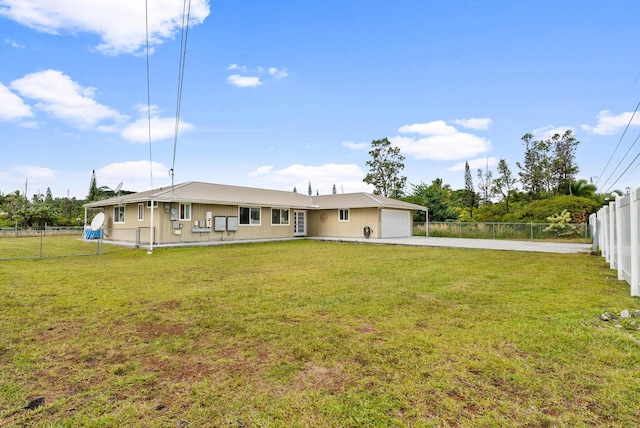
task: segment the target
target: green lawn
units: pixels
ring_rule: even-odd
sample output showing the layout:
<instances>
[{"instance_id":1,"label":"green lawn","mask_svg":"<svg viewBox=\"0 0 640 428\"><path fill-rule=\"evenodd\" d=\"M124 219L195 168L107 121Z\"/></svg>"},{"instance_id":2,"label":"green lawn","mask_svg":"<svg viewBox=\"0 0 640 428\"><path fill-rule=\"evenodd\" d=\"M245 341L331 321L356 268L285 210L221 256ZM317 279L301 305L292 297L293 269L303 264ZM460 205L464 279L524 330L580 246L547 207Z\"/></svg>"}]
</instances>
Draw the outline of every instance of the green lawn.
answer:
<instances>
[{"instance_id":1,"label":"green lawn","mask_svg":"<svg viewBox=\"0 0 640 428\"><path fill-rule=\"evenodd\" d=\"M150 256L144 250L118 249L101 256L7 261L0 262L0 426L92 426L194 427L397 426L635 426L640 416L640 335L628 325L620 329L598 319L602 312L640 308L640 303L598 256L388 246L298 241L191 248L158 249ZM43 405L31 410L24 407L37 397L44 397Z\"/></svg>"}]
</instances>

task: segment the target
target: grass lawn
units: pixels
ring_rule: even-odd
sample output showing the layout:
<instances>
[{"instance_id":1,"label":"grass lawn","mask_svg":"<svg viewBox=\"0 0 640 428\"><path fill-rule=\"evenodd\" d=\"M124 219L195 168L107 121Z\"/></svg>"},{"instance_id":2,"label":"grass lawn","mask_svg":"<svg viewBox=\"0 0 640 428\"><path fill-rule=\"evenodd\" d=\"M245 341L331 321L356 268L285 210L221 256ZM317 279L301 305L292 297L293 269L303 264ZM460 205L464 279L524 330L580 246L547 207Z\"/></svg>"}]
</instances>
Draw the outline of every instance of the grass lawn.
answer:
<instances>
[{"instance_id":1,"label":"grass lawn","mask_svg":"<svg viewBox=\"0 0 640 428\"><path fill-rule=\"evenodd\" d=\"M0 259L54 257L62 257L80 255L94 255L99 253L99 244L98 240L94 240L86 241L82 239L82 230L76 233L66 234L57 234L54 232L48 232L42 235L13 237L10 235L0 237ZM102 245L103 252L113 251L115 248L110 245Z\"/></svg>"},{"instance_id":2,"label":"grass lawn","mask_svg":"<svg viewBox=\"0 0 640 428\"><path fill-rule=\"evenodd\" d=\"M291 241L192 248L158 249L150 257L144 250L120 249L95 257L0 261L0 426L180 427L411 426L635 426L640 418L640 335L628 325L620 329L599 319L601 312L640 308L640 304L599 256L386 246L305 241ZM39 397L45 398L39 407L26 405Z\"/></svg>"}]
</instances>

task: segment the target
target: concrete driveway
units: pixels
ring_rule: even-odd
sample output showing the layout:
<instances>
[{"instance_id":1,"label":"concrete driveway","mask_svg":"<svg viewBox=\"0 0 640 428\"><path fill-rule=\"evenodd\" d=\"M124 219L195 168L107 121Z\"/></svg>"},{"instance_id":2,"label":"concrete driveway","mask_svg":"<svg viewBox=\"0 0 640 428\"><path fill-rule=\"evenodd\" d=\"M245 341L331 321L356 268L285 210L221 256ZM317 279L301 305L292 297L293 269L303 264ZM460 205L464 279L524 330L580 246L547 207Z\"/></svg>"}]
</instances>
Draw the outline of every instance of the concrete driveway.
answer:
<instances>
[{"instance_id":1,"label":"concrete driveway","mask_svg":"<svg viewBox=\"0 0 640 428\"><path fill-rule=\"evenodd\" d=\"M553 242L531 241L494 240L480 239L450 238L428 237L418 237L417 236L404 238L391 238L381 239L373 238L369 239L361 238L325 238L313 237L308 239L327 241L333 241L376 244L399 245L433 247L465 248L498 250L540 252L555 253L591 253L591 244L585 243L559 243Z\"/></svg>"}]
</instances>

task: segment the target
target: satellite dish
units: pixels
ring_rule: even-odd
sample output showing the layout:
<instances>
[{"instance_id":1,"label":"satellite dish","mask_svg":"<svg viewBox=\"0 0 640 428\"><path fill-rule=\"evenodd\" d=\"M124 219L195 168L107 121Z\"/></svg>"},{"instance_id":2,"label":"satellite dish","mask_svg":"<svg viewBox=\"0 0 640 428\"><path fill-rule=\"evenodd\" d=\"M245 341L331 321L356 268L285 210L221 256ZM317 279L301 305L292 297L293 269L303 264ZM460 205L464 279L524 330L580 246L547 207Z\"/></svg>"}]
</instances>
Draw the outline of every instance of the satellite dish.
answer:
<instances>
[{"instance_id":1,"label":"satellite dish","mask_svg":"<svg viewBox=\"0 0 640 428\"><path fill-rule=\"evenodd\" d=\"M120 182L114 190L114 193L118 193L121 189L123 185L123 182Z\"/></svg>"},{"instance_id":2,"label":"satellite dish","mask_svg":"<svg viewBox=\"0 0 640 428\"><path fill-rule=\"evenodd\" d=\"M96 215L92 221L90 226L92 231L96 231L100 229L103 225L104 223L105 217L104 213L101 212Z\"/></svg>"}]
</instances>

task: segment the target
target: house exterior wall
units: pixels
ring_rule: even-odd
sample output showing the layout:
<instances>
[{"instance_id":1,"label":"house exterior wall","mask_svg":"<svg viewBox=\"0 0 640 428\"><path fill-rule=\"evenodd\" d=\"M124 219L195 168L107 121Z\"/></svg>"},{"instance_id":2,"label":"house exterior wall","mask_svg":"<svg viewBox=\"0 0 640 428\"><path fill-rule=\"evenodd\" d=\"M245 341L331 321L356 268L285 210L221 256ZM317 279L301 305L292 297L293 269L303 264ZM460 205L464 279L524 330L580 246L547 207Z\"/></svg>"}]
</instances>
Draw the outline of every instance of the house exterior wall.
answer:
<instances>
[{"instance_id":1,"label":"house exterior wall","mask_svg":"<svg viewBox=\"0 0 640 428\"><path fill-rule=\"evenodd\" d=\"M308 212L308 235L320 237L340 237L359 238L364 236L364 227L368 226L372 229L370 237L378 239L380 231L380 210L377 208L351 208L349 211L349 217L348 221L339 221L339 209L333 209L312 211Z\"/></svg>"},{"instance_id":2,"label":"house exterior wall","mask_svg":"<svg viewBox=\"0 0 640 428\"><path fill-rule=\"evenodd\" d=\"M165 244L187 242L198 242L288 238L294 236L293 209L289 209L289 225L272 225L272 207L260 207L260 225L238 225L237 231L214 231L214 217L240 217L239 206L233 205L191 204L191 215L189 220L171 220L171 208L179 209L179 203L167 203L159 202L154 211L155 244ZM151 222L151 210L144 204L143 221L138 221L138 203L124 204L125 214L125 223L119 223L115 221L114 205L105 207L105 240L120 241L148 244L150 235L149 230ZM206 218L206 212L211 212L212 221L211 227L207 227ZM174 229L174 222L182 227ZM200 222L204 222L204 227L200 227Z\"/></svg>"},{"instance_id":3,"label":"house exterior wall","mask_svg":"<svg viewBox=\"0 0 640 428\"><path fill-rule=\"evenodd\" d=\"M171 208L179 211L179 202L168 203L159 202L153 210L155 235L154 244L169 244L223 241L235 241L261 239L278 239L294 237L294 208L289 208L289 225L272 225L272 207L260 207L261 219L260 225L239 225L240 205L220 205L192 203L190 219L180 220L171 220ZM375 207L369 208L348 208L348 220L340 220L340 209L299 210L306 212L306 236L358 238L364 237L364 228L368 225L371 229L370 238L382 238L382 209ZM146 202L143 203L143 219L139 221L139 203L133 202L124 205L125 223L115 222L113 205L105 207L105 240L122 241L145 245L149 244L151 219L151 210ZM238 231L214 231L215 217L238 217ZM207 212L211 213L211 226L207 227ZM182 226L178 229L174 228L174 222Z\"/></svg>"}]
</instances>

